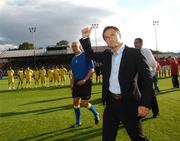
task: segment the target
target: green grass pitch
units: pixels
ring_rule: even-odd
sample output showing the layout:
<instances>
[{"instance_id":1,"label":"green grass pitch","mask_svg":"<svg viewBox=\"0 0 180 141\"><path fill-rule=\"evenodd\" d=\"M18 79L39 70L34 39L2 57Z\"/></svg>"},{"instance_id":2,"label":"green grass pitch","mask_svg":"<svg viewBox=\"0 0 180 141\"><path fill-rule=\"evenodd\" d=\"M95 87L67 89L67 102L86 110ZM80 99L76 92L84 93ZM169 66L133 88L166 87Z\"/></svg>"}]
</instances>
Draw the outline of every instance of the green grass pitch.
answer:
<instances>
[{"instance_id":1,"label":"green grass pitch","mask_svg":"<svg viewBox=\"0 0 180 141\"><path fill-rule=\"evenodd\" d=\"M56 87L51 87L34 89L34 88L29 89L17 90L7 90L7 80L0 80L0 141L101 141L102 125L102 120L103 108L101 101L101 85L93 85L91 102L92 102L99 113L100 113L101 121L98 125L94 125L94 119L92 114L86 109L82 107L81 112L82 126L74 129L69 128L75 121L74 113L72 104L71 91L69 87L60 88ZM160 117L153 120L151 111L149 114L143 121L143 128L144 134L148 136L152 141L180 141L180 89L172 89L171 80L170 78L159 80L159 84L161 92L157 96L159 104L160 110ZM117 137L117 141L130 141L125 130L121 125Z\"/></svg>"}]
</instances>

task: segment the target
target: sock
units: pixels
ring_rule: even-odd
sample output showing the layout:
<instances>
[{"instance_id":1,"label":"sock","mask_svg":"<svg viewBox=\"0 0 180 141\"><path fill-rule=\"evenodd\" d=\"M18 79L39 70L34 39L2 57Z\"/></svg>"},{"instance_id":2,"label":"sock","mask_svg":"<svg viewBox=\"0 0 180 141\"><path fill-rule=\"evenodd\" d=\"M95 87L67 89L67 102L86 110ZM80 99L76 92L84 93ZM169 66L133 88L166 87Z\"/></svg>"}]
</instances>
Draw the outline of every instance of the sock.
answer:
<instances>
[{"instance_id":1,"label":"sock","mask_svg":"<svg viewBox=\"0 0 180 141\"><path fill-rule=\"evenodd\" d=\"M76 124L81 124L80 117L80 105L76 106L74 106L74 108L76 119Z\"/></svg>"},{"instance_id":2,"label":"sock","mask_svg":"<svg viewBox=\"0 0 180 141\"><path fill-rule=\"evenodd\" d=\"M88 105L87 109L88 109L92 112L95 117L98 116L98 113L94 107L91 103L88 103Z\"/></svg>"}]
</instances>

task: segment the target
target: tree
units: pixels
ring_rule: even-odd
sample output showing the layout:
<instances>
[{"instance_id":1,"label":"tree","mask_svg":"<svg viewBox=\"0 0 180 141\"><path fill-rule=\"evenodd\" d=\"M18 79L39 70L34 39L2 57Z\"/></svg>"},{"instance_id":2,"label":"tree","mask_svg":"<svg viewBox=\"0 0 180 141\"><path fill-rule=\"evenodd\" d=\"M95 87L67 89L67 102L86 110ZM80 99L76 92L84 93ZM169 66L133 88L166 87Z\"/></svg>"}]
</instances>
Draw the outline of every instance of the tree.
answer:
<instances>
[{"instance_id":1,"label":"tree","mask_svg":"<svg viewBox=\"0 0 180 141\"><path fill-rule=\"evenodd\" d=\"M34 49L34 45L31 43L25 42L21 44L20 44L18 49L21 50L23 50Z\"/></svg>"},{"instance_id":2,"label":"tree","mask_svg":"<svg viewBox=\"0 0 180 141\"><path fill-rule=\"evenodd\" d=\"M57 48L58 47L70 47L69 44L70 43L66 40L62 40L56 43Z\"/></svg>"}]
</instances>

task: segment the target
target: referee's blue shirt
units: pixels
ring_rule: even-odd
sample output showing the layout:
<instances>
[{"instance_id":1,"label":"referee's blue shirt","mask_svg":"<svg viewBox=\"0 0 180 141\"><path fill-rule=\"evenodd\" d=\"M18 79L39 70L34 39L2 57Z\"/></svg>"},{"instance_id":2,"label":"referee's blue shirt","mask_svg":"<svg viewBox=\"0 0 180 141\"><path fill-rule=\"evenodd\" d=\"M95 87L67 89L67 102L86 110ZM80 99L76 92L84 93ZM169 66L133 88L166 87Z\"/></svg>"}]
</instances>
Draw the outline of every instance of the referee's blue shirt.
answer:
<instances>
[{"instance_id":1,"label":"referee's blue shirt","mask_svg":"<svg viewBox=\"0 0 180 141\"><path fill-rule=\"evenodd\" d=\"M94 68L94 65L92 60L86 58L85 54L83 51L81 54L77 55L74 56L72 60L72 73L75 80L80 80L84 79L84 78L88 73L90 69Z\"/></svg>"}]
</instances>

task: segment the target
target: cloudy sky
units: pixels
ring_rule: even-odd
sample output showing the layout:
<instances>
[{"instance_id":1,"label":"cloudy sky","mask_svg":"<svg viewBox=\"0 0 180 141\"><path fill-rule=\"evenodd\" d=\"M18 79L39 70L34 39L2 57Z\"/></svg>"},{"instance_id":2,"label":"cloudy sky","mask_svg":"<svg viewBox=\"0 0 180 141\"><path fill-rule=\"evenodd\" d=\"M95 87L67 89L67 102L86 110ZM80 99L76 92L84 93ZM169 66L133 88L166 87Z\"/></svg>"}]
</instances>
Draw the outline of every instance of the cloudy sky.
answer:
<instances>
[{"instance_id":1,"label":"cloudy sky","mask_svg":"<svg viewBox=\"0 0 180 141\"><path fill-rule=\"evenodd\" d=\"M133 46L134 38L139 37L144 38L144 47L156 50L155 37L155 28L153 25L153 21L159 20L159 24L157 27L157 36L158 50L163 51L180 51L180 11L180 0L107 0L0 0L0 50L4 50L16 47L23 42L32 42L32 35L29 31L28 27L36 27L35 37L36 45L39 47L45 47L49 45L53 45L57 42L64 39L69 41L78 40L81 36L80 30L87 26L91 26L92 23L96 23L100 25L97 29L97 37L98 45L103 45L105 44L101 36L103 28L108 25L114 25L119 27L121 32L124 43L129 46ZM95 32L93 29L91 36L92 44L95 45Z\"/></svg>"}]
</instances>

